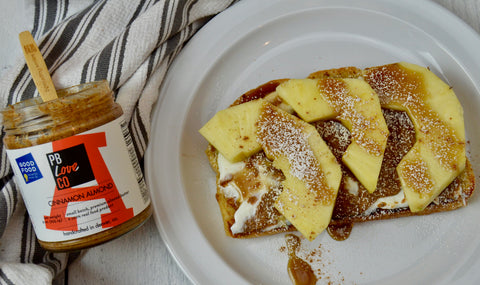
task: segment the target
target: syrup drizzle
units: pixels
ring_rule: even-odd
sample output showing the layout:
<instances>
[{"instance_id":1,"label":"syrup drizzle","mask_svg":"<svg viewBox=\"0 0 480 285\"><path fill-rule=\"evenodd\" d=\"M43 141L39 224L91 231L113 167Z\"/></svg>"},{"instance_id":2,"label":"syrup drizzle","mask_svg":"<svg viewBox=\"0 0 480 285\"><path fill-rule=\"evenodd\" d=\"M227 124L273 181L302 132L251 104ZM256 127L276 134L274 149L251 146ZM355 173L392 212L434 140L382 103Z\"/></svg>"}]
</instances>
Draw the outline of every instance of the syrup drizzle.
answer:
<instances>
[{"instance_id":1,"label":"syrup drizzle","mask_svg":"<svg viewBox=\"0 0 480 285\"><path fill-rule=\"evenodd\" d=\"M345 222L347 223L332 225L334 224L330 224L327 229L328 234L335 240L338 241L343 241L347 239L350 235L353 228L353 223L349 222Z\"/></svg>"},{"instance_id":2,"label":"syrup drizzle","mask_svg":"<svg viewBox=\"0 0 480 285\"><path fill-rule=\"evenodd\" d=\"M296 253L300 244L300 238L293 234L289 234L285 235L289 258L287 269L290 277L294 285L314 285L318 280L309 264L297 256Z\"/></svg>"}]
</instances>

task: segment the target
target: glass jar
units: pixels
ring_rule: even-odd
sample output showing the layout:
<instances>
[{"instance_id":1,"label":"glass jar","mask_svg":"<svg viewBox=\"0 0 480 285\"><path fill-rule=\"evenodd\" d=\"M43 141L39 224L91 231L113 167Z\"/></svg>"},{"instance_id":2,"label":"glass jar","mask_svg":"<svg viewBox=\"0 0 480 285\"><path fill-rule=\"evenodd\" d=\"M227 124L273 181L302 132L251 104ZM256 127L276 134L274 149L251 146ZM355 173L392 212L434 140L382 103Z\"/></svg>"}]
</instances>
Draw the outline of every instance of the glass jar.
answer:
<instances>
[{"instance_id":1,"label":"glass jar","mask_svg":"<svg viewBox=\"0 0 480 285\"><path fill-rule=\"evenodd\" d=\"M121 106L115 103L107 81L98 81L75 86L57 91L58 99L45 102L39 97L34 98L9 106L0 112L5 133L4 143L15 177L41 246L50 251L70 251L91 247L108 241L132 230L144 223L152 212L149 195L123 114Z\"/></svg>"}]
</instances>

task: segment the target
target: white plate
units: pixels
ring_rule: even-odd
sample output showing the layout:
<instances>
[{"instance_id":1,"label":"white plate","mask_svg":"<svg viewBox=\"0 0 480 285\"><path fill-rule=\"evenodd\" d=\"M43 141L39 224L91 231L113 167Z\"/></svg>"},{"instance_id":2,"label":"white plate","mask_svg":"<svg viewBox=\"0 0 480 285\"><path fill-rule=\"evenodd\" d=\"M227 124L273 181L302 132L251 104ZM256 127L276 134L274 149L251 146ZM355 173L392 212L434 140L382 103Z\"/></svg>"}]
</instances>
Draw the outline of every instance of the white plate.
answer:
<instances>
[{"instance_id":1,"label":"white plate","mask_svg":"<svg viewBox=\"0 0 480 285\"><path fill-rule=\"evenodd\" d=\"M404 1L294 1L290 0L270 1L242 1L214 18L193 38L174 62L161 89L161 100L156 107L153 119L152 135L146 157L146 172L155 210L155 217L160 234L178 263L193 282L199 284L290 284L286 269L288 253L279 251L284 244L284 235L247 240L235 240L225 236L215 196L215 179L204 153L207 143L198 133L198 129L219 110L223 109L244 92L271 79L293 77L301 78L316 70L351 65L359 67L367 67L399 61L406 61L427 66L454 88L464 107L466 124L475 171L479 173L480 137L477 120L480 109L480 40L477 34L460 20L434 3L414 0ZM454 212L356 225L349 239L343 242L335 242L325 232L312 243L303 244L322 253L321 260L313 268L320 270L322 279L347 284L450 284L454 282L471 285L480 279L480 225L480 202L475 195L468 207Z\"/></svg>"}]
</instances>

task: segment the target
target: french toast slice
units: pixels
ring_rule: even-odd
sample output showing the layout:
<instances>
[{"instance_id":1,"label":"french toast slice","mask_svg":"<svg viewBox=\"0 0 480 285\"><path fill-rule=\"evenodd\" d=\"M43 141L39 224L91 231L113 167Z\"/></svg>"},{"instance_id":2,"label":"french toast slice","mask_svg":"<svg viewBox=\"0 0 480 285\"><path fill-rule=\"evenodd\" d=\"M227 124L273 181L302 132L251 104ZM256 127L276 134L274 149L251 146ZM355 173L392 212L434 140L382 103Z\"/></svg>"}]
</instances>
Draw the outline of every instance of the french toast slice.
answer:
<instances>
[{"instance_id":1,"label":"french toast slice","mask_svg":"<svg viewBox=\"0 0 480 285\"><path fill-rule=\"evenodd\" d=\"M463 171L430 203L421 211L412 212L407 203L396 168L415 143L416 137L414 125L406 112L383 107L382 111L390 134L388 138L376 190L371 194L342 162L342 157L351 142L351 134L338 120L323 120L312 123L341 165L342 177L330 223L329 232L335 239L342 239L348 236L339 236L335 229L347 230L355 223L369 221L428 214L453 210L463 207L474 192L475 183L472 165L467 159ZM217 174L217 190L216 197L222 216L226 234L235 238L248 238L295 230L295 228L274 206L276 198L283 190L282 182L285 178L281 171L275 168L262 151L238 163L229 163L213 146L209 145L206 153L212 167ZM262 98L273 105L294 114L293 109L276 94L276 87L288 79L272 80L245 93L234 102L232 106ZM328 78L362 78L365 71L354 66L336 69L324 70L310 74L309 78L319 79Z\"/></svg>"}]
</instances>

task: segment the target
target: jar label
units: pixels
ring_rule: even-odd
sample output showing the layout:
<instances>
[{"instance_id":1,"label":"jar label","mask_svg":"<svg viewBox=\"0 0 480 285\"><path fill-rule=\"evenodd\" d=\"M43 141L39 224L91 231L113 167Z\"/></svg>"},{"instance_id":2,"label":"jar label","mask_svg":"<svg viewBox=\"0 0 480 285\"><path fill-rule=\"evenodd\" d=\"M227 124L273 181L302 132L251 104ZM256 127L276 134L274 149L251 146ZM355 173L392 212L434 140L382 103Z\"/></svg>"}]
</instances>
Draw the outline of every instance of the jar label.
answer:
<instances>
[{"instance_id":1,"label":"jar label","mask_svg":"<svg viewBox=\"0 0 480 285\"><path fill-rule=\"evenodd\" d=\"M8 157L38 238L43 241L54 242L71 240L95 234L126 222L144 210L150 203L148 192L133 146L126 122L121 117L97 128L66 138L43 144L25 148L7 150Z\"/></svg>"}]
</instances>

